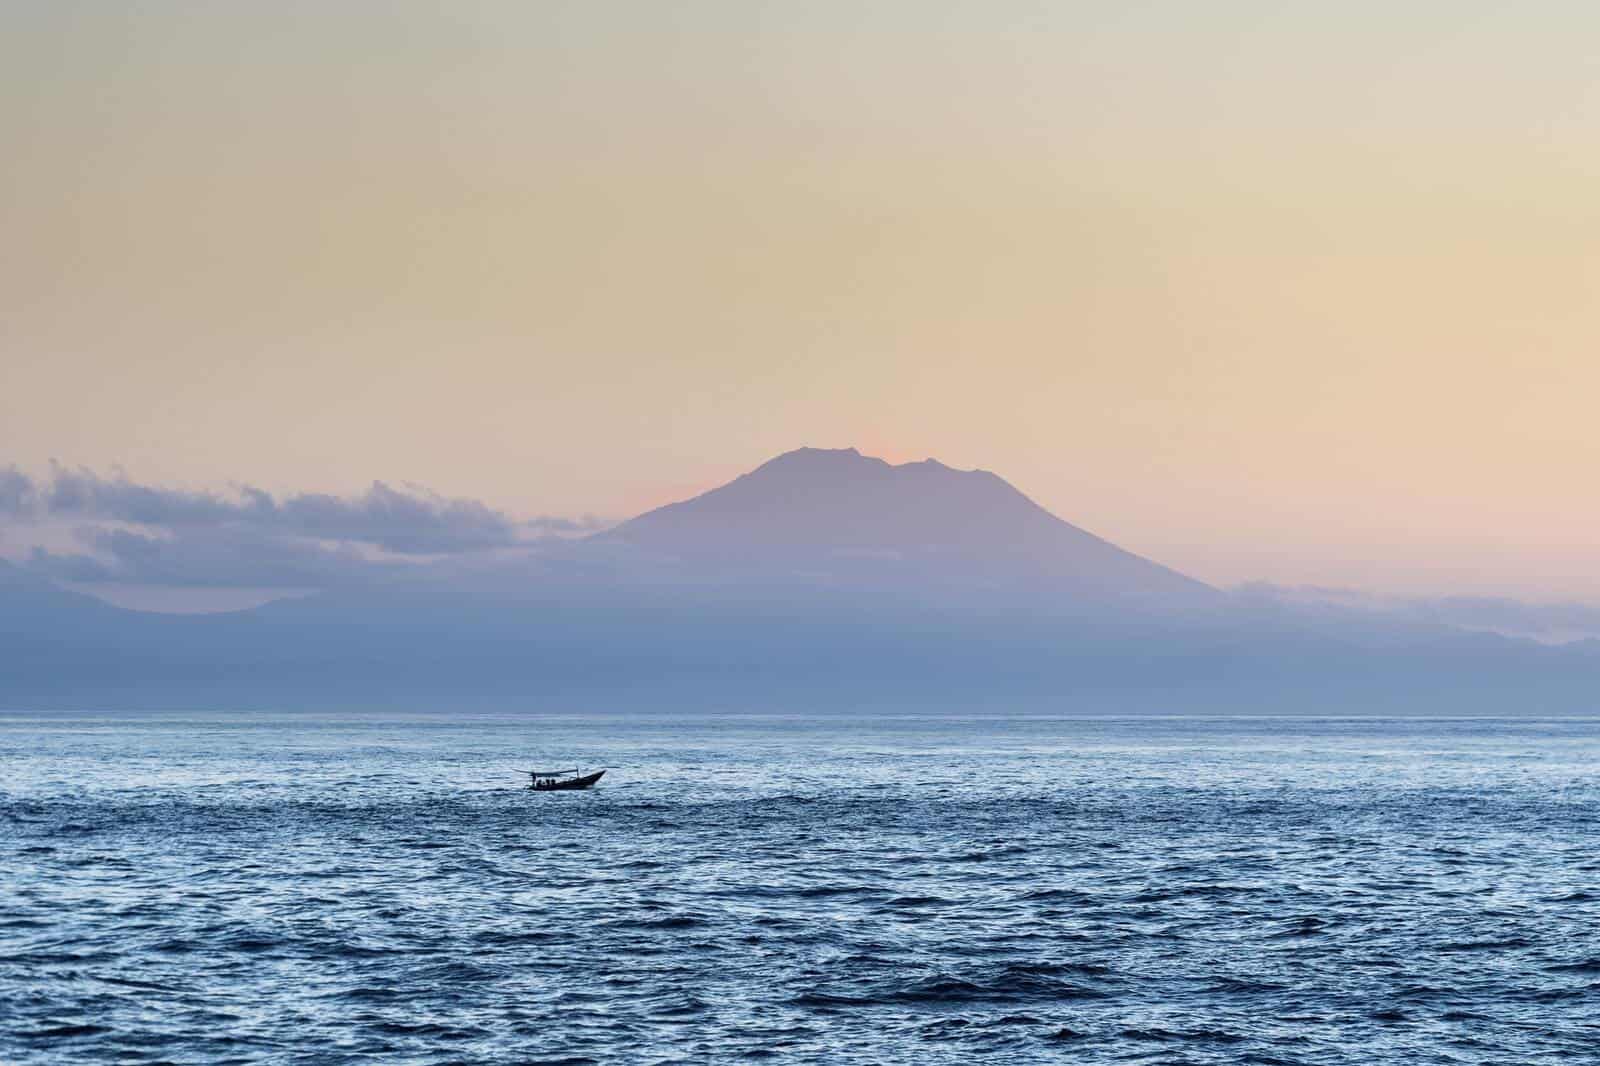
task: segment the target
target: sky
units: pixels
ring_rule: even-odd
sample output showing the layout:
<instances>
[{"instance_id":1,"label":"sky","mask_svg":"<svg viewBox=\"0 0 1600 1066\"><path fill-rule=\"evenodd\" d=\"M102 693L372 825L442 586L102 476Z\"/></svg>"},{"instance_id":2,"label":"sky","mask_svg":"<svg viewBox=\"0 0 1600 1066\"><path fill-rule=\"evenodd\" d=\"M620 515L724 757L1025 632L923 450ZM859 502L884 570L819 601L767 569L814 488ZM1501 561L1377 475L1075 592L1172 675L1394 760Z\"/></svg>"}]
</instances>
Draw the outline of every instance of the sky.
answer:
<instances>
[{"instance_id":1,"label":"sky","mask_svg":"<svg viewBox=\"0 0 1600 1066\"><path fill-rule=\"evenodd\" d=\"M1592 412L1600 380L1600 8L1578 2L978 2L376 3L15 2L0 6L0 464L46 479L51 461L194 494L247 484L273 497L372 501L373 483L412 487L441 511L468 500L517 522L553 515L621 517L710 487L800 444L995 470L1061 517L1206 581L1351 587L1381 594L1512 596L1600 603L1600 426Z\"/></svg>"}]
</instances>

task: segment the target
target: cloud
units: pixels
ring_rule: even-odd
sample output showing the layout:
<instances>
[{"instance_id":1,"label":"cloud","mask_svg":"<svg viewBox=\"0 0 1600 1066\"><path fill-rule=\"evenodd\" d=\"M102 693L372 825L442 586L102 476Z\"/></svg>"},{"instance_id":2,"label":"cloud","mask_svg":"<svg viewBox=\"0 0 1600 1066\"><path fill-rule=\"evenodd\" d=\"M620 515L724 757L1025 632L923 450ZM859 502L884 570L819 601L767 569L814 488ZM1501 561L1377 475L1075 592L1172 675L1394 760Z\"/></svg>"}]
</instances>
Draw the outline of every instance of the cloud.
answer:
<instances>
[{"instance_id":1,"label":"cloud","mask_svg":"<svg viewBox=\"0 0 1600 1066\"><path fill-rule=\"evenodd\" d=\"M77 529L77 537L92 553L59 553L36 547L27 561L30 569L57 580L80 582L119 582L186 587L320 588L355 584L417 570L420 564L414 560L375 557L349 544L331 545L299 538L275 536L241 526L206 526L183 529L164 535L151 535L122 528L87 526Z\"/></svg>"},{"instance_id":2,"label":"cloud","mask_svg":"<svg viewBox=\"0 0 1600 1066\"><path fill-rule=\"evenodd\" d=\"M37 508L37 493L33 480L14 467L0 469L0 516L18 517L33 513Z\"/></svg>"},{"instance_id":3,"label":"cloud","mask_svg":"<svg viewBox=\"0 0 1600 1066\"><path fill-rule=\"evenodd\" d=\"M374 544L388 551L415 554L439 554L509 546L517 542L517 523L478 501L458 498L450 499L413 487L409 494L378 481L362 496L351 499L319 494L300 495L288 498L272 513L271 497L256 490L254 500L269 511L283 531L320 539L353 540Z\"/></svg>"},{"instance_id":4,"label":"cloud","mask_svg":"<svg viewBox=\"0 0 1600 1066\"><path fill-rule=\"evenodd\" d=\"M1532 603L1503 597L1397 597L1374 594L1355 589L1312 586L1284 586L1257 581L1231 590L1236 600L1247 605L1271 605L1321 611L1359 612L1378 615L1396 621L1435 624L1557 643L1600 637L1600 606L1578 603Z\"/></svg>"},{"instance_id":5,"label":"cloud","mask_svg":"<svg viewBox=\"0 0 1600 1066\"><path fill-rule=\"evenodd\" d=\"M445 497L416 485L397 488L377 480L362 494L351 497L309 493L278 498L250 485L239 486L235 497L139 484L122 475L108 478L91 471L53 465L49 478L36 481L14 467L0 470L0 514L23 517L113 521L167 529L228 526L324 540L357 541L402 554L442 554L509 546L518 542L521 523L475 500Z\"/></svg>"},{"instance_id":6,"label":"cloud","mask_svg":"<svg viewBox=\"0 0 1600 1066\"><path fill-rule=\"evenodd\" d=\"M439 554L508 546L518 541L518 522L474 499L448 498L414 485L400 489L376 480L365 493L352 497L313 493L292 495L280 500L255 486L241 485L236 497L143 485L121 476L109 479L89 470L53 466L49 481L36 485L13 468L0 486L15 482L17 499L35 499L37 509L49 517L116 521L163 528L239 526L277 534L372 544L387 551L410 554Z\"/></svg>"},{"instance_id":7,"label":"cloud","mask_svg":"<svg viewBox=\"0 0 1600 1066\"><path fill-rule=\"evenodd\" d=\"M57 581L72 582L102 582L119 580L117 572L104 561L93 556L79 553L58 553L35 545L26 561L28 568L41 575Z\"/></svg>"},{"instance_id":8,"label":"cloud","mask_svg":"<svg viewBox=\"0 0 1600 1066\"><path fill-rule=\"evenodd\" d=\"M55 540L41 531L24 563L34 571L57 580L80 582L132 582L189 587L231 586L321 588L415 572L441 558L530 549L542 538L577 536L606 527L594 517L515 519L477 500L445 496L422 487L376 481L359 495L300 493L280 497L245 483L227 494L162 487L135 482L120 472L108 477L91 470L53 464L45 477L35 478L15 467L0 467L0 522L31 523L38 531L56 530Z\"/></svg>"},{"instance_id":9,"label":"cloud","mask_svg":"<svg viewBox=\"0 0 1600 1066\"><path fill-rule=\"evenodd\" d=\"M568 537L598 532L611 527L616 523L591 515L584 515L577 518L546 515L527 520L522 523L523 528L537 535L546 536Z\"/></svg>"},{"instance_id":10,"label":"cloud","mask_svg":"<svg viewBox=\"0 0 1600 1066\"><path fill-rule=\"evenodd\" d=\"M45 515L51 517L106 519L158 526L208 524L245 520L260 520L258 501L247 495L241 504L213 494L161 488L137 484L122 476L108 479L86 469L70 469L52 463L51 478L38 484L35 493ZM269 507L272 498L261 493Z\"/></svg>"},{"instance_id":11,"label":"cloud","mask_svg":"<svg viewBox=\"0 0 1600 1066\"><path fill-rule=\"evenodd\" d=\"M1480 629L1547 640L1572 640L1600 636L1600 607L1576 603L1529 603L1507 598L1473 597L1448 597L1407 601L1406 608L1417 617L1467 628Z\"/></svg>"}]
</instances>

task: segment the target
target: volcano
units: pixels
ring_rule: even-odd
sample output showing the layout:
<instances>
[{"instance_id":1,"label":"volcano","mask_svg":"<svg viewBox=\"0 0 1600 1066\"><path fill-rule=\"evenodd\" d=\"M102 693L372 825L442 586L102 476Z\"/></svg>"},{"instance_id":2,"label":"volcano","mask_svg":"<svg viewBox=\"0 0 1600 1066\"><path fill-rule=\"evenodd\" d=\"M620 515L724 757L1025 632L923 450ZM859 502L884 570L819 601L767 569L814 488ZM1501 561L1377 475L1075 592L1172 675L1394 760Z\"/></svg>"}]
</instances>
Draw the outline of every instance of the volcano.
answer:
<instances>
[{"instance_id":1,"label":"volcano","mask_svg":"<svg viewBox=\"0 0 1600 1066\"><path fill-rule=\"evenodd\" d=\"M999 476L984 470L956 470L933 459L897 465L847 449L800 448L777 457L729 483L698 496L648 512L596 537L679 565L685 575L725 580L800 581L858 587L890 584L949 590L964 589L1155 606L1192 605L1218 596L1209 586L1123 549L1049 513Z\"/></svg>"}]
</instances>

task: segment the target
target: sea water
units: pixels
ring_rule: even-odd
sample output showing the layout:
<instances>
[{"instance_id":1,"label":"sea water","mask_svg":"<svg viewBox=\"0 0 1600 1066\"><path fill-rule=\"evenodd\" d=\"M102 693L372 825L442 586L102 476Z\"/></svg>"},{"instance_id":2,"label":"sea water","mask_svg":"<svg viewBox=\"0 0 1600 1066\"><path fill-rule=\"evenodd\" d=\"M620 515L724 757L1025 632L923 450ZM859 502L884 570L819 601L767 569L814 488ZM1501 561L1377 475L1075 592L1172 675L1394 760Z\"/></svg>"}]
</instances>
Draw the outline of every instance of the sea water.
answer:
<instances>
[{"instance_id":1,"label":"sea water","mask_svg":"<svg viewBox=\"0 0 1600 1066\"><path fill-rule=\"evenodd\" d=\"M546 716L0 715L0 1060L8 1063L685 1062L937 1063L986 1061L1196 1063L1536 1063L1600 1058L1600 720L1021 718L1000 710L963 717ZM520 770L608 768L592 792L529 794Z\"/></svg>"}]
</instances>

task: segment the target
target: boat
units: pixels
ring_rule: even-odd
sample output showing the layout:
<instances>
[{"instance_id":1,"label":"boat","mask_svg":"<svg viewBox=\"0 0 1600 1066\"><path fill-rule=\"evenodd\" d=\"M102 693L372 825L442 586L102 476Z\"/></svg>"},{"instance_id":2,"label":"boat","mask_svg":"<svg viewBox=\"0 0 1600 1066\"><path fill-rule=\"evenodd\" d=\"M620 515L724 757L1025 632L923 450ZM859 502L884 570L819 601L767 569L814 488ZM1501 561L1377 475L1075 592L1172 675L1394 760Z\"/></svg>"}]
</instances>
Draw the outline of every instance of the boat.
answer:
<instances>
[{"instance_id":1,"label":"boat","mask_svg":"<svg viewBox=\"0 0 1600 1066\"><path fill-rule=\"evenodd\" d=\"M526 790L540 791L585 790L593 786L605 773L604 769L585 775L580 775L579 770L575 768L555 771L528 771L531 780Z\"/></svg>"}]
</instances>

